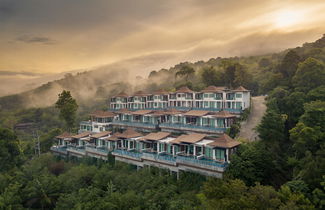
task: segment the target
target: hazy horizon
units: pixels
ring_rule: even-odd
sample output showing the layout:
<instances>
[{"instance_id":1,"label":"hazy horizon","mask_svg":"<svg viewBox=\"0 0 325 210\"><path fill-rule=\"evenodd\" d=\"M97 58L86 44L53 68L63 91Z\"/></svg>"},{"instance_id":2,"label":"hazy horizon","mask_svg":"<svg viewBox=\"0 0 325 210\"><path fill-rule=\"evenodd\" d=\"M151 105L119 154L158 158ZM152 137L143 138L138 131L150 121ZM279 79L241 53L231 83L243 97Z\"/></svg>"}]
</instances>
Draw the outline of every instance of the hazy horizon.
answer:
<instances>
[{"instance_id":1,"label":"hazy horizon","mask_svg":"<svg viewBox=\"0 0 325 210\"><path fill-rule=\"evenodd\" d=\"M221 57L255 55L274 52L301 45L306 42L314 41L322 36L325 31L325 16L323 12L325 8L325 2L317 0L309 1L273 1L263 2L255 0L235 1L216 1L209 0L197 1L193 0L177 1L156 1L142 0L137 2L125 0L116 2L100 0L89 1L71 0L44 1L36 0L23 1L13 0L0 0L0 27L4 30L0 31L0 71L15 72L30 72L40 74L56 73L79 70L87 70L102 66L131 60L144 63L143 72L170 67L180 62L206 60L212 57Z\"/></svg>"}]
</instances>

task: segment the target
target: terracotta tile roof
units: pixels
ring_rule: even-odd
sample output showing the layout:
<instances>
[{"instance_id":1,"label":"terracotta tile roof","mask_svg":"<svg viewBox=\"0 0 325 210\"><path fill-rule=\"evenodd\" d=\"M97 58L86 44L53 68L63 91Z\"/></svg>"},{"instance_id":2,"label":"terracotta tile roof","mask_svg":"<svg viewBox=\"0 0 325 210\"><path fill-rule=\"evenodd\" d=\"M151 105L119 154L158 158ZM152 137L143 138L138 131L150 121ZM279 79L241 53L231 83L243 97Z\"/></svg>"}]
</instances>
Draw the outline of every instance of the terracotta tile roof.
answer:
<instances>
[{"instance_id":1,"label":"terracotta tile roof","mask_svg":"<svg viewBox=\"0 0 325 210\"><path fill-rule=\"evenodd\" d=\"M207 87L200 92L206 93L213 92L220 92L226 89L225 87L219 87L213 86L209 86Z\"/></svg>"},{"instance_id":2,"label":"terracotta tile roof","mask_svg":"<svg viewBox=\"0 0 325 210\"><path fill-rule=\"evenodd\" d=\"M222 118L231 118L236 117L236 116L232 114L228 111L223 111L225 110L218 112L215 114L214 115L215 117Z\"/></svg>"},{"instance_id":3,"label":"terracotta tile roof","mask_svg":"<svg viewBox=\"0 0 325 210\"><path fill-rule=\"evenodd\" d=\"M249 90L248 90L242 86L241 86L237 88L232 91L237 92L238 91L239 92L240 91L245 92L249 92Z\"/></svg>"},{"instance_id":4,"label":"terracotta tile roof","mask_svg":"<svg viewBox=\"0 0 325 210\"><path fill-rule=\"evenodd\" d=\"M154 95L166 95L170 93L162 89L159 90L157 90L152 93Z\"/></svg>"},{"instance_id":5,"label":"terracotta tile roof","mask_svg":"<svg viewBox=\"0 0 325 210\"><path fill-rule=\"evenodd\" d=\"M128 97L128 95L124 92L123 91L118 94L113 97Z\"/></svg>"},{"instance_id":6,"label":"terracotta tile roof","mask_svg":"<svg viewBox=\"0 0 325 210\"><path fill-rule=\"evenodd\" d=\"M75 135L67 132L65 132L55 137L58 139L72 138L73 135Z\"/></svg>"},{"instance_id":7,"label":"terracotta tile roof","mask_svg":"<svg viewBox=\"0 0 325 210\"><path fill-rule=\"evenodd\" d=\"M172 141L170 142L175 144L184 143L195 143L202 140L202 139L206 137L206 134L205 134L192 133L192 134L185 135L187 134L185 134L180 136Z\"/></svg>"},{"instance_id":8,"label":"terracotta tile roof","mask_svg":"<svg viewBox=\"0 0 325 210\"><path fill-rule=\"evenodd\" d=\"M111 133L111 131L104 131L102 132L91 135L93 136L90 137L95 138L99 138L110 135Z\"/></svg>"},{"instance_id":9,"label":"terracotta tile roof","mask_svg":"<svg viewBox=\"0 0 325 210\"><path fill-rule=\"evenodd\" d=\"M91 134L91 132L90 131L87 131L82 133L72 136L72 138L80 139L79 138L89 137Z\"/></svg>"},{"instance_id":10,"label":"terracotta tile roof","mask_svg":"<svg viewBox=\"0 0 325 210\"><path fill-rule=\"evenodd\" d=\"M153 112L153 110L136 110L138 111L131 112L131 114L136 115L145 115Z\"/></svg>"},{"instance_id":11,"label":"terracotta tile roof","mask_svg":"<svg viewBox=\"0 0 325 210\"><path fill-rule=\"evenodd\" d=\"M209 143L208 145L213 147L228 148L232 148L239 145L240 143L241 145L241 143L233 139L226 134L221 135L220 137L216 138L214 142Z\"/></svg>"},{"instance_id":12,"label":"terracotta tile roof","mask_svg":"<svg viewBox=\"0 0 325 210\"><path fill-rule=\"evenodd\" d=\"M146 94L146 93L142 91L138 91L134 93L133 96L146 96L150 94Z\"/></svg>"},{"instance_id":13,"label":"terracotta tile roof","mask_svg":"<svg viewBox=\"0 0 325 210\"><path fill-rule=\"evenodd\" d=\"M165 132L158 132L156 133L150 133L147 135L141 138L140 140L148 140L157 141L165 138L171 135L171 133Z\"/></svg>"},{"instance_id":14,"label":"terracotta tile roof","mask_svg":"<svg viewBox=\"0 0 325 210\"><path fill-rule=\"evenodd\" d=\"M137 132L133 129L131 128L129 128L122 133L115 133L115 136L119 138L126 138L124 139L130 138L134 138L142 136L143 135Z\"/></svg>"},{"instance_id":15,"label":"terracotta tile roof","mask_svg":"<svg viewBox=\"0 0 325 210\"><path fill-rule=\"evenodd\" d=\"M165 114L169 115L173 115L180 114L184 113L184 111L182 111L175 109L169 109L165 111Z\"/></svg>"},{"instance_id":16,"label":"terracotta tile roof","mask_svg":"<svg viewBox=\"0 0 325 210\"><path fill-rule=\"evenodd\" d=\"M209 114L210 111L202 110L191 110L183 114L186 116L204 116L208 114Z\"/></svg>"},{"instance_id":17,"label":"terracotta tile roof","mask_svg":"<svg viewBox=\"0 0 325 210\"><path fill-rule=\"evenodd\" d=\"M117 136L121 134L121 133L118 132L112 135L108 138L107 139L107 140L112 141L118 141L119 139Z\"/></svg>"},{"instance_id":18,"label":"terracotta tile roof","mask_svg":"<svg viewBox=\"0 0 325 210\"><path fill-rule=\"evenodd\" d=\"M160 110L156 110L158 111L155 111L152 113L149 114L153 116L159 116L167 114L166 113L166 111Z\"/></svg>"},{"instance_id":19,"label":"terracotta tile roof","mask_svg":"<svg viewBox=\"0 0 325 210\"><path fill-rule=\"evenodd\" d=\"M184 86L180 88L175 92L178 93L194 93L194 91L190 89L186 86Z\"/></svg>"},{"instance_id":20,"label":"terracotta tile roof","mask_svg":"<svg viewBox=\"0 0 325 210\"><path fill-rule=\"evenodd\" d=\"M90 116L102 118L107 117L114 117L116 114L112 112L99 110L98 110L94 111L94 112L90 114Z\"/></svg>"}]
</instances>

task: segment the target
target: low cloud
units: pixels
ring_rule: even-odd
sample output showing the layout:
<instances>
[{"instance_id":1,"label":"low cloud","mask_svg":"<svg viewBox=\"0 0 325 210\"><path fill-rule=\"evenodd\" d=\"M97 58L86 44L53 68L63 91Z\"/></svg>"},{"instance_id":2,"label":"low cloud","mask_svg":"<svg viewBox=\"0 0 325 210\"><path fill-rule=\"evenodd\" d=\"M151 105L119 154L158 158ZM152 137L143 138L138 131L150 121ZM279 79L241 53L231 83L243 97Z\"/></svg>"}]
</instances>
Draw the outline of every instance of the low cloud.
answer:
<instances>
[{"instance_id":1,"label":"low cloud","mask_svg":"<svg viewBox=\"0 0 325 210\"><path fill-rule=\"evenodd\" d=\"M56 42L56 41L48 37L40 36L33 36L27 35L23 35L18 37L14 40L26 43L34 44L35 43L50 45L51 44L55 44Z\"/></svg>"}]
</instances>

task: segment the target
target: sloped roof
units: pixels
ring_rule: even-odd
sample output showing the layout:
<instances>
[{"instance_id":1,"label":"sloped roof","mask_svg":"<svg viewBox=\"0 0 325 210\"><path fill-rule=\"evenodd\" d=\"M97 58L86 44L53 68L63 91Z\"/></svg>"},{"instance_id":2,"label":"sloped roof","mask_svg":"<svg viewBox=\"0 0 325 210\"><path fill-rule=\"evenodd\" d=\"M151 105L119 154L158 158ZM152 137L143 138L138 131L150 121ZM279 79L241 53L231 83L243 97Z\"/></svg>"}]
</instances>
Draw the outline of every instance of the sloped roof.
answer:
<instances>
[{"instance_id":1,"label":"sloped roof","mask_svg":"<svg viewBox=\"0 0 325 210\"><path fill-rule=\"evenodd\" d=\"M166 113L166 111L160 110L156 110L158 111L154 111L153 113L149 113L154 116L159 116L167 114Z\"/></svg>"},{"instance_id":2,"label":"sloped roof","mask_svg":"<svg viewBox=\"0 0 325 210\"><path fill-rule=\"evenodd\" d=\"M157 141L165 138L171 135L171 133L167 132L158 132L156 133L150 133L147 135L141 138L140 140L148 140Z\"/></svg>"},{"instance_id":3,"label":"sloped roof","mask_svg":"<svg viewBox=\"0 0 325 210\"><path fill-rule=\"evenodd\" d=\"M191 110L183 114L186 116L203 116L207 115L210 111L202 110Z\"/></svg>"},{"instance_id":4,"label":"sloped roof","mask_svg":"<svg viewBox=\"0 0 325 210\"><path fill-rule=\"evenodd\" d=\"M231 118L236 117L236 116L232 114L228 111L223 110L223 111L218 112L215 114L214 115L215 117L222 118Z\"/></svg>"},{"instance_id":5,"label":"sloped roof","mask_svg":"<svg viewBox=\"0 0 325 210\"><path fill-rule=\"evenodd\" d=\"M133 96L146 96L149 94L144 93L146 92L140 91L138 91L134 93Z\"/></svg>"},{"instance_id":6,"label":"sloped roof","mask_svg":"<svg viewBox=\"0 0 325 210\"><path fill-rule=\"evenodd\" d=\"M239 93L240 91L243 92L249 92L249 90L248 90L242 86L240 86L232 91L236 92L238 91Z\"/></svg>"},{"instance_id":7,"label":"sloped roof","mask_svg":"<svg viewBox=\"0 0 325 210\"><path fill-rule=\"evenodd\" d=\"M213 86L209 86L207 87L200 92L206 93L213 92L220 92L226 89L227 88L223 87L219 86L220 87Z\"/></svg>"},{"instance_id":8,"label":"sloped roof","mask_svg":"<svg viewBox=\"0 0 325 210\"><path fill-rule=\"evenodd\" d=\"M184 86L180 88L175 92L178 93L194 93L194 91L190 89L186 86Z\"/></svg>"},{"instance_id":9,"label":"sloped roof","mask_svg":"<svg viewBox=\"0 0 325 210\"><path fill-rule=\"evenodd\" d=\"M124 92L123 91L118 94L113 97L128 97L128 95Z\"/></svg>"},{"instance_id":10,"label":"sloped roof","mask_svg":"<svg viewBox=\"0 0 325 210\"><path fill-rule=\"evenodd\" d=\"M176 140L174 140L170 142L176 144L183 143L195 143L202 140L202 139L206 137L206 134L191 133L193 134L189 134L187 135L185 134L180 136L175 139Z\"/></svg>"},{"instance_id":11,"label":"sloped roof","mask_svg":"<svg viewBox=\"0 0 325 210\"><path fill-rule=\"evenodd\" d=\"M108 117L114 117L116 114L112 112L99 110L97 110L93 112L89 115L92 116L101 118Z\"/></svg>"},{"instance_id":12,"label":"sloped roof","mask_svg":"<svg viewBox=\"0 0 325 210\"><path fill-rule=\"evenodd\" d=\"M154 95L166 95L170 93L162 89L159 90L157 90L152 93Z\"/></svg>"},{"instance_id":13,"label":"sloped roof","mask_svg":"<svg viewBox=\"0 0 325 210\"><path fill-rule=\"evenodd\" d=\"M91 132L89 131L84 132L73 136L71 137L73 138L77 138L75 139L87 137L91 135Z\"/></svg>"},{"instance_id":14,"label":"sloped roof","mask_svg":"<svg viewBox=\"0 0 325 210\"><path fill-rule=\"evenodd\" d=\"M214 142L209 143L208 145L213 147L228 148L232 148L239 145L240 143L241 145L241 143L233 139L226 134L222 134L220 137L216 138Z\"/></svg>"},{"instance_id":15,"label":"sloped roof","mask_svg":"<svg viewBox=\"0 0 325 210\"><path fill-rule=\"evenodd\" d=\"M120 139L117 137L117 136L121 134L121 133L118 132L114 134L107 138L107 140L112 141L116 141Z\"/></svg>"},{"instance_id":16,"label":"sloped roof","mask_svg":"<svg viewBox=\"0 0 325 210\"><path fill-rule=\"evenodd\" d=\"M153 112L153 110L136 110L138 111L131 112L131 114L136 115L145 115Z\"/></svg>"},{"instance_id":17,"label":"sloped roof","mask_svg":"<svg viewBox=\"0 0 325 210\"><path fill-rule=\"evenodd\" d=\"M165 114L170 115L181 114L185 112L183 111L182 111L175 109L169 109L165 111Z\"/></svg>"},{"instance_id":18,"label":"sloped roof","mask_svg":"<svg viewBox=\"0 0 325 210\"><path fill-rule=\"evenodd\" d=\"M65 132L55 137L58 139L72 138L73 135L75 135L67 132Z\"/></svg>"},{"instance_id":19,"label":"sloped roof","mask_svg":"<svg viewBox=\"0 0 325 210\"><path fill-rule=\"evenodd\" d=\"M122 133L115 133L115 136L119 138L133 138L142 136L143 135L137 132L134 129L130 128L129 128Z\"/></svg>"},{"instance_id":20,"label":"sloped roof","mask_svg":"<svg viewBox=\"0 0 325 210\"><path fill-rule=\"evenodd\" d=\"M104 131L102 132L91 135L93 136L90 137L95 138L99 138L110 135L111 133L111 131Z\"/></svg>"}]
</instances>

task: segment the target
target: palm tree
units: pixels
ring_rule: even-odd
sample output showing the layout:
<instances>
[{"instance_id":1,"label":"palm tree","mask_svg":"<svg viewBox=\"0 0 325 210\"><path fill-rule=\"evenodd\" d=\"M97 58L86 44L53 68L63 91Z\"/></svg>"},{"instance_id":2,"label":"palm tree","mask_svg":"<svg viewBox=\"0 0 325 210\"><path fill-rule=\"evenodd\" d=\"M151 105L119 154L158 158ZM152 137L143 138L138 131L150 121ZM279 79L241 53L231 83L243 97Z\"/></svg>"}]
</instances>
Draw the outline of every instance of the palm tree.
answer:
<instances>
[{"instance_id":1,"label":"palm tree","mask_svg":"<svg viewBox=\"0 0 325 210\"><path fill-rule=\"evenodd\" d=\"M195 73L195 71L193 67L186 65L184 66L182 66L181 69L180 69L176 72L175 77L182 76L180 77L185 77L185 81L187 82L189 77Z\"/></svg>"}]
</instances>

